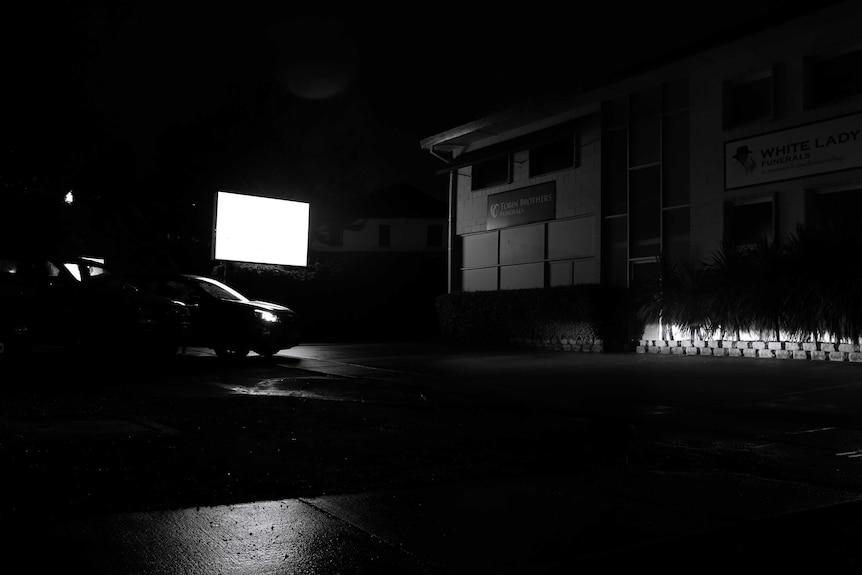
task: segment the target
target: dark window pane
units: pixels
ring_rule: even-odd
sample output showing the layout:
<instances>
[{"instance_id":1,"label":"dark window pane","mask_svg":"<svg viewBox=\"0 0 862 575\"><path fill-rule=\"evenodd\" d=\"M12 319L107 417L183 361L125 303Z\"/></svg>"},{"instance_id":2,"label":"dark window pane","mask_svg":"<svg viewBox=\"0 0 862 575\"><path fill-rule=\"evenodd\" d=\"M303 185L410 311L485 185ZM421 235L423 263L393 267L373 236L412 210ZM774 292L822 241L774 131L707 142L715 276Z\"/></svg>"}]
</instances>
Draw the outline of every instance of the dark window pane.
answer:
<instances>
[{"instance_id":1,"label":"dark window pane","mask_svg":"<svg viewBox=\"0 0 862 575\"><path fill-rule=\"evenodd\" d=\"M501 230L500 235L500 264L519 264L543 261L545 254L545 224L514 227Z\"/></svg>"},{"instance_id":2,"label":"dark window pane","mask_svg":"<svg viewBox=\"0 0 862 575\"><path fill-rule=\"evenodd\" d=\"M509 183L509 156L502 156L472 165L472 190L476 190Z\"/></svg>"},{"instance_id":3,"label":"dark window pane","mask_svg":"<svg viewBox=\"0 0 862 575\"><path fill-rule=\"evenodd\" d=\"M660 255L660 230L661 220L660 197L660 170L658 166L648 168L630 171L630 192L631 206L629 215L631 219L630 257L635 258Z\"/></svg>"},{"instance_id":4,"label":"dark window pane","mask_svg":"<svg viewBox=\"0 0 862 575\"><path fill-rule=\"evenodd\" d=\"M817 194L815 198L813 227L817 229L827 229L831 228L855 230L862 230L862 190L852 190L847 191Z\"/></svg>"},{"instance_id":5,"label":"dark window pane","mask_svg":"<svg viewBox=\"0 0 862 575\"><path fill-rule=\"evenodd\" d=\"M603 207L605 215L625 214L628 208L627 191L628 166L627 155L627 132L623 130L617 130L604 133L602 155L603 169L602 173Z\"/></svg>"},{"instance_id":6,"label":"dark window pane","mask_svg":"<svg viewBox=\"0 0 862 575\"><path fill-rule=\"evenodd\" d=\"M662 172L664 183L662 191L664 207L684 205L690 203L689 188L689 120L687 112L664 116L664 129L662 141L663 149L663 168Z\"/></svg>"},{"instance_id":7,"label":"dark window pane","mask_svg":"<svg viewBox=\"0 0 862 575\"><path fill-rule=\"evenodd\" d=\"M752 245L764 240L770 242L774 240L774 213L772 201L763 202L744 204L732 204L728 207L725 225L725 234L732 242L739 246Z\"/></svg>"},{"instance_id":8,"label":"dark window pane","mask_svg":"<svg viewBox=\"0 0 862 575\"><path fill-rule=\"evenodd\" d=\"M660 158L661 103L660 88L643 91L632 95L631 100L630 130L631 144L629 167L635 167L658 162Z\"/></svg>"},{"instance_id":9,"label":"dark window pane","mask_svg":"<svg viewBox=\"0 0 862 575\"><path fill-rule=\"evenodd\" d=\"M572 167L574 166L574 136L568 136L561 139L541 144L530 149L530 175L535 176Z\"/></svg>"},{"instance_id":10,"label":"dark window pane","mask_svg":"<svg viewBox=\"0 0 862 575\"><path fill-rule=\"evenodd\" d=\"M669 210L664 210L663 238L662 255L669 263L678 262L689 262L690 258L690 211L688 207Z\"/></svg>"},{"instance_id":11,"label":"dark window pane","mask_svg":"<svg viewBox=\"0 0 862 575\"><path fill-rule=\"evenodd\" d=\"M549 287L572 285L573 282L572 261L563 261L561 262L549 262L548 267Z\"/></svg>"},{"instance_id":12,"label":"dark window pane","mask_svg":"<svg viewBox=\"0 0 862 575\"><path fill-rule=\"evenodd\" d=\"M762 119L772 118L773 112L773 79L771 74L750 80L736 82L728 84L726 92L727 104L727 109L726 125L739 125Z\"/></svg>"},{"instance_id":13,"label":"dark window pane","mask_svg":"<svg viewBox=\"0 0 862 575\"><path fill-rule=\"evenodd\" d=\"M815 106L844 99L862 94L862 49L826 58L810 60L807 65L809 105Z\"/></svg>"},{"instance_id":14,"label":"dark window pane","mask_svg":"<svg viewBox=\"0 0 862 575\"><path fill-rule=\"evenodd\" d=\"M654 285L659 276L660 267L657 261L639 261L631 263L631 277L630 286L636 293L640 290Z\"/></svg>"},{"instance_id":15,"label":"dark window pane","mask_svg":"<svg viewBox=\"0 0 862 575\"><path fill-rule=\"evenodd\" d=\"M627 217L623 216L604 219L603 242L603 261L605 280L612 285L626 288L628 281Z\"/></svg>"}]
</instances>

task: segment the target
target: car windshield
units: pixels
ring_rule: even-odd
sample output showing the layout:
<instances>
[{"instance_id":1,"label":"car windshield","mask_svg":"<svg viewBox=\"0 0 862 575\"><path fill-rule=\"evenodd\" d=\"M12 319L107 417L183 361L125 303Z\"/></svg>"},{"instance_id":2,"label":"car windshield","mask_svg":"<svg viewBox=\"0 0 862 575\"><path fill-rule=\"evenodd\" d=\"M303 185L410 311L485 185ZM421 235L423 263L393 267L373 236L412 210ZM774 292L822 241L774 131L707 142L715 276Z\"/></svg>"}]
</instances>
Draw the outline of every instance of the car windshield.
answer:
<instances>
[{"instance_id":1,"label":"car windshield","mask_svg":"<svg viewBox=\"0 0 862 575\"><path fill-rule=\"evenodd\" d=\"M250 300L234 289L213 279L209 278L198 277L192 279L197 282L200 288L210 295L219 299L234 301L241 301L246 302Z\"/></svg>"}]
</instances>

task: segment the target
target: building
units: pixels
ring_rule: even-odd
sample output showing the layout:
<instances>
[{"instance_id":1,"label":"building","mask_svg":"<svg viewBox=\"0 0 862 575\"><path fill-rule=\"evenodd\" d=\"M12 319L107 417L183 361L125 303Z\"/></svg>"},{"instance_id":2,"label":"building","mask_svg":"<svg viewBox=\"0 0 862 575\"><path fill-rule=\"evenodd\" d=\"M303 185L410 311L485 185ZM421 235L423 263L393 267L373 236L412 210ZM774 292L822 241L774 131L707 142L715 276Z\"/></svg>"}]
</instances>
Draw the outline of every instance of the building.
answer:
<instances>
[{"instance_id":1,"label":"building","mask_svg":"<svg viewBox=\"0 0 862 575\"><path fill-rule=\"evenodd\" d=\"M789 237L799 223L815 226L841 215L862 225L862 10L857 2L843 2L670 61L626 78L568 97L538 101L447 130L420 141L421 148L441 159L450 178L449 292L538 288L587 282L630 287L656 274L660 261L696 262L708 257L727 238L740 245Z\"/></svg>"},{"instance_id":2,"label":"building","mask_svg":"<svg viewBox=\"0 0 862 575\"><path fill-rule=\"evenodd\" d=\"M436 336L435 298L446 292L446 203L407 184L397 184L339 202L338 209L313 220L314 231L309 247L309 258L315 278L306 283L302 304L314 321L306 329L309 337L321 340L359 341L366 340L425 340Z\"/></svg>"},{"instance_id":3,"label":"building","mask_svg":"<svg viewBox=\"0 0 862 575\"><path fill-rule=\"evenodd\" d=\"M395 254L411 253L418 254L445 253L446 206L444 202L405 184L397 184L344 202L337 216L320 223L320 232L313 237L310 246L311 251L320 254L356 253Z\"/></svg>"}]
</instances>

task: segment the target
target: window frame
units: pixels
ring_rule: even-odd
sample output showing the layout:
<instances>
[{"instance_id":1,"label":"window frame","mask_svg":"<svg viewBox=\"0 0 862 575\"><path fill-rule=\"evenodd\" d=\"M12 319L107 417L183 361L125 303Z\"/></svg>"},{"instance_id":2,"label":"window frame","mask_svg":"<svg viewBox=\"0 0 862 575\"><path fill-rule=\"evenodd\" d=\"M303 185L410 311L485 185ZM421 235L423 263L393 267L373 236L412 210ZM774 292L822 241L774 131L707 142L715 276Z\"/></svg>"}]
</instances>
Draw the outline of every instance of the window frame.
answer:
<instances>
[{"instance_id":1,"label":"window frame","mask_svg":"<svg viewBox=\"0 0 862 575\"><path fill-rule=\"evenodd\" d=\"M576 133L572 133L543 141L531 146L528 150L529 162L529 177L535 177L574 168L577 167L577 156ZM561 147L563 153L558 156L561 158L568 156L568 161L562 161L558 164L551 163L550 167L542 167L540 158L543 151L546 153L558 145ZM553 158L553 154L549 154L546 158Z\"/></svg>"},{"instance_id":2,"label":"window frame","mask_svg":"<svg viewBox=\"0 0 862 575\"><path fill-rule=\"evenodd\" d=\"M753 70L724 81L722 86L723 102L722 110L723 114L723 125L725 129L733 128L776 119L777 101L776 78L776 70L774 64L766 67ZM734 89L745 86L751 86L765 79L769 79L768 111L762 115L740 118L733 114L736 102Z\"/></svg>"},{"instance_id":3,"label":"window frame","mask_svg":"<svg viewBox=\"0 0 862 575\"><path fill-rule=\"evenodd\" d=\"M471 171L471 191L477 191L508 184L512 182L512 157L510 153L486 159L472 164ZM497 162L505 163L505 178L498 175L490 175L483 173L482 168L492 165ZM489 173L494 174L494 172Z\"/></svg>"},{"instance_id":4,"label":"window frame","mask_svg":"<svg viewBox=\"0 0 862 575\"><path fill-rule=\"evenodd\" d=\"M813 109L855 99L862 98L862 71L860 75L857 92L829 97L817 93L815 73L815 67L819 64L841 58L850 54L856 54L862 63L862 41L831 50L808 56L803 60L804 74L804 106L806 110Z\"/></svg>"},{"instance_id":5,"label":"window frame","mask_svg":"<svg viewBox=\"0 0 862 575\"><path fill-rule=\"evenodd\" d=\"M778 211L776 194L772 194L767 196L761 196L729 200L725 202L723 229L723 239L731 243L738 249L747 249L755 246L755 243L739 243L733 232L734 221L733 214L734 208L740 208L762 204L769 204L771 208L770 213L770 235L765 239L770 243L775 243L778 239Z\"/></svg>"}]
</instances>

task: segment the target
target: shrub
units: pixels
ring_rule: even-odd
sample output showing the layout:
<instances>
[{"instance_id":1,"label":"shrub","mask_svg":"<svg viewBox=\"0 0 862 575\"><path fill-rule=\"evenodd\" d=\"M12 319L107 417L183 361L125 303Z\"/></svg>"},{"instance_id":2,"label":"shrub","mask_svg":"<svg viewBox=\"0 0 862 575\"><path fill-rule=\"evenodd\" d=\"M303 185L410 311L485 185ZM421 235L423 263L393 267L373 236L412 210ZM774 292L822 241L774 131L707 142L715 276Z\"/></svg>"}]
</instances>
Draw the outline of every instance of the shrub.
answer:
<instances>
[{"instance_id":1,"label":"shrub","mask_svg":"<svg viewBox=\"0 0 862 575\"><path fill-rule=\"evenodd\" d=\"M762 339L785 336L804 341L830 340L857 343L862 334L862 262L856 256L862 249L862 232L851 228L831 228L810 231L800 224L784 245L767 242L744 248L723 241L706 261L691 267L662 265L659 280L648 286L638 301L637 316L644 321L671 323L703 338L717 335L739 339L741 333L758 333Z\"/></svg>"},{"instance_id":2,"label":"shrub","mask_svg":"<svg viewBox=\"0 0 862 575\"><path fill-rule=\"evenodd\" d=\"M548 340L564 338L584 343L602 340L606 349L617 349L640 337L640 332L633 338L628 334L630 314L626 313L628 306L626 291L593 284L516 290L457 292L439 296L435 301L440 335L444 341L475 346L509 346L514 338L534 338Z\"/></svg>"}]
</instances>

